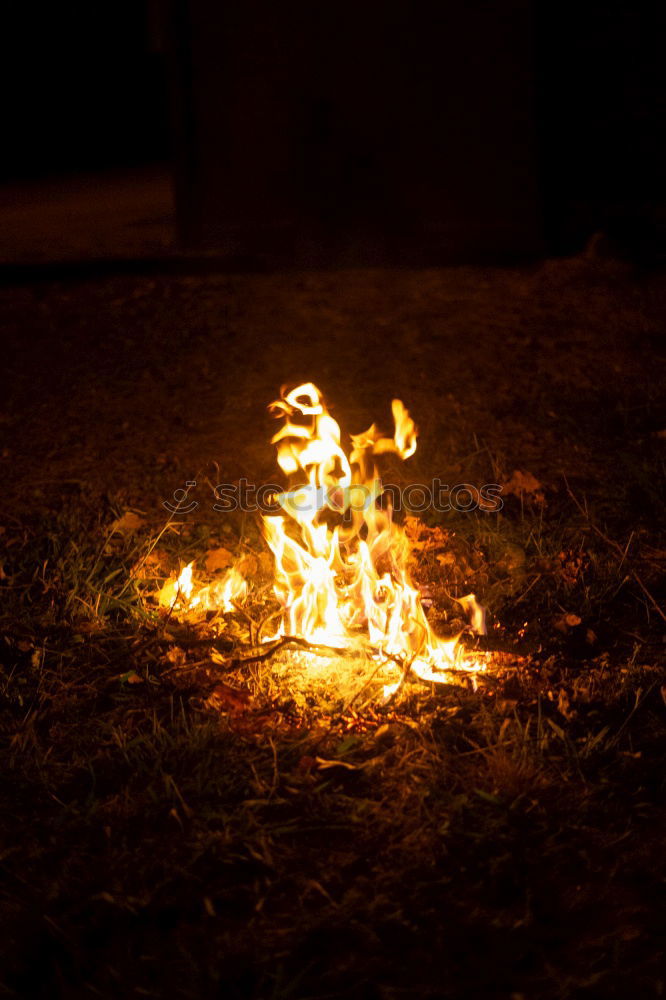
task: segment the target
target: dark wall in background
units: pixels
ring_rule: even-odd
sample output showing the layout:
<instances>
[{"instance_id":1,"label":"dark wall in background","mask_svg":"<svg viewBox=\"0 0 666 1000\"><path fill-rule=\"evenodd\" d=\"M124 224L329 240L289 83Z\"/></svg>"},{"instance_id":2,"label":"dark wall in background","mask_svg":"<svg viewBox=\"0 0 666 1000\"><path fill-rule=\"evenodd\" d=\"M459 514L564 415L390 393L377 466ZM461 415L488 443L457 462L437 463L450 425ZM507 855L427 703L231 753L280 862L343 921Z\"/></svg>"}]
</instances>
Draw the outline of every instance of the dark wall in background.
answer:
<instances>
[{"instance_id":1,"label":"dark wall in background","mask_svg":"<svg viewBox=\"0 0 666 1000\"><path fill-rule=\"evenodd\" d=\"M59 173L138 164L167 158L170 150L169 121L164 55L161 51L160 0L69 0L47 3L23 0L6 5L2 17L0 72L2 112L2 156L0 160L0 180L50 176Z\"/></svg>"},{"instance_id":2,"label":"dark wall in background","mask_svg":"<svg viewBox=\"0 0 666 1000\"><path fill-rule=\"evenodd\" d=\"M579 250L593 232L605 228L631 249L666 248L664 124L666 105L665 6L661 0L381 0L283 0L72 0L50 5L24 0L3 12L0 52L2 124L1 182L175 159L181 232L189 245L276 255L347 262L359 257L374 261L421 258L428 262Z\"/></svg>"},{"instance_id":3,"label":"dark wall in background","mask_svg":"<svg viewBox=\"0 0 666 1000\"><path fill-rule=\"evenodd\" d=\"M187 243L298 259L322 253L324 259L348 261L495 259L534 253L541 249L541 222L537 188L534 101L533 28L530 0L504 0L499 4L480 0L396 3L379 0L336 0L335 4L292 0L279 4L262 0L173 0L172 43L180 98L179 187L182 230Z\"/></svg>"},{"instance_id":4,"label":"dark wall in background","mask_svg":"<svg viewBox=\"0 0 666 1000\"><path fill-rule=\"evenodd\" d=\"M659 246L666 243L666 57L666 6L662 0L540 0L536 5L537 118L539 142L539 168L549 250L564 253L579 248L587 235L604 228L631 251L650 251L650 243Z\"/></svg>"},{"instance_id":5,"label":"dark wall in background","mask_svg":"<svg viewBox=\"0 0 666 1000\"><path fill-rule=\"evenodd\" d=\"M328 241L333 259L361 253L371 260L422 258L429 262L486 258L501 260L520 254L577 252L600 229L611 234L619 251L645 258L666 246L666 218L664 136L666 101L666 5L656 0L465 0L427 0L273 4L257 0L171 0L173 49L181 137L178 169L182 232L187 243L253 249L277 242L287 255L314 252ZM302 246L307 233L313 249Z\"/></svg>"}]
</instances>

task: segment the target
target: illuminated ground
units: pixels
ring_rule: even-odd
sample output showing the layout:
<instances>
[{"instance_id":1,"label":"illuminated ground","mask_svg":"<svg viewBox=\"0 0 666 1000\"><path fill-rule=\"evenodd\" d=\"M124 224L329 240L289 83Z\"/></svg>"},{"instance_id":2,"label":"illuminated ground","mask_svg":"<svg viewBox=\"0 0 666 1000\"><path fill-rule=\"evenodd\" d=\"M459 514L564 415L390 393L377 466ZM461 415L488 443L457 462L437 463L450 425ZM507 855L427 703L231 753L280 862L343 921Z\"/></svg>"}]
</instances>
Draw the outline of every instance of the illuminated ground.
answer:
<instances>
[{"instance_id":1,"label":"illuminated ground","mask_svg":"<svg viewBox=\"0 0 666 1000\"><path fill-rule=\"evenodd\" d=\"M658 996L663 994L664 856L665 619L664 456L666 433L663 278L613 262L578 259L519 270L371 271L258 275L100 276L87 282L45 281L0 290L6 382L0 409L3 449L1 660L5 754L2 775L4 958L0 978L8 995L51 997L397 998L418 997L576 998ZM495 668L478 688L408 685L395 705L348 706L331 691L300 693L285 653L279 662L237 663L252 626L242 614L229 616L216 658L199 640L211 636L211 625L161 623L143 613L127 574L167 519L161 503L190 480L199 507L161 540L149 569L155 576L223 547L246 558L255 608L270 610L270 573L253 517L214 513L209 485L244 477L261 482L275 476L266 406L284 381L320 383L341 423L352 431L389 420L392 395L404 399L420 427L419 451L404 469L390 465L395 480L505 483L506 506L500 517L428 513L415 573L434 601L431 616L443 630L456 624L450 595L474 590L492 612ZM108 528L128 507L140 511L144 523L104 544Z\"/></svg>"}]
</instances>

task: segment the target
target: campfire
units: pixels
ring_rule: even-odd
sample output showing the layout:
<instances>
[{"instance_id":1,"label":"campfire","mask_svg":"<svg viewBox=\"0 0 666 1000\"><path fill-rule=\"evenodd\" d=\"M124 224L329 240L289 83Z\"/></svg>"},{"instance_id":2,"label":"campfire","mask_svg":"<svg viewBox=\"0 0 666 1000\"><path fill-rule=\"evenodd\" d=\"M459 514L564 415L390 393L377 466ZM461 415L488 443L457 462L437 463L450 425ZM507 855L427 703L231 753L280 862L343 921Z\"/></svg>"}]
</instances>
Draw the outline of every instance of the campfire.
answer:
<instances>
[{"instance_id":1,"label":"campfire","mask_svg":"<svg viewBox=\"0 0 666 1000\"><path fill-rule=\"evenodd\" d=\"M350 437L350 447L343 448L340 426L331 415L317 386L308 382L284 394L268 408L282 424L271 440L277 447L277 461L288 482L287 488L273 497L274 512L262 516L264 536L274 559L274 594L281 608L280 625L265 646L292 641L299 646L299 656L330 655L361 658L399 672L399 680L384 686L385 697L393 694L409 671L427 682L450 682L459 671L475 673L484 668L482 658L466 653L460 634L444 640L436 635L430 625L418 590L409 573L411 546L406 532L395 518L390 494L384 491L378 465L382 456L393 452L405 461L416 451L417 429L407 409L399 399L392 400L393 434L389 437L373 424L368 430ZM161 589L158 602L172 612L231 611L247 598L249 584L235 566L220 580L203 586L194 583L191 563ZM468 631L485 634L485 614L472 593L457 600L470 620Z\"/></svg>"}]
</instances>

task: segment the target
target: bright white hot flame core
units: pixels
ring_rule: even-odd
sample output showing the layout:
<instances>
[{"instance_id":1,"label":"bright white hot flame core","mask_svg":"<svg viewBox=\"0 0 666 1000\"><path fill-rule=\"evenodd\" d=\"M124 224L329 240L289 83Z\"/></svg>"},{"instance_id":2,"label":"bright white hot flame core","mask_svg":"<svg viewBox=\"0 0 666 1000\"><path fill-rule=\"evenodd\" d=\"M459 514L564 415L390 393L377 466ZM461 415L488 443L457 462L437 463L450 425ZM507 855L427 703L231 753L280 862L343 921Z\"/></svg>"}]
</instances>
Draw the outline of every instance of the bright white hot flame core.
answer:
<instances>
[{"instance_id":1,"label":"bright white hot flame core","mask_svg":"<svg viewBox=\"0 0 666 1000\"><path fill-rule=\"evenodd\" d=\"M403 529L393 521L390 508L381 509L376 502L383 492L374 457L391 452L408 459L416 449L417 429L402 401L393 399L394 436L385 437L374 424L366 432L352 436L350 456L342 449L340 427L328 411L318 388L306 382L270 405L269 409L284 423L271 440L278 446L278 463L293 485L277 498L283 514L263 517L267 541L275 559L275 593L284 611L279 634L297 636L315 644L347 648L364 643L373 654L400 661L426 681L444 681L451 669L477 671L481 665L464 659L457 639L443 641L433 633L407 569L410 547ZM472 617L476 631L485 631L483 610L470 594L459 602Z\"/></svg>"}]
</instances>

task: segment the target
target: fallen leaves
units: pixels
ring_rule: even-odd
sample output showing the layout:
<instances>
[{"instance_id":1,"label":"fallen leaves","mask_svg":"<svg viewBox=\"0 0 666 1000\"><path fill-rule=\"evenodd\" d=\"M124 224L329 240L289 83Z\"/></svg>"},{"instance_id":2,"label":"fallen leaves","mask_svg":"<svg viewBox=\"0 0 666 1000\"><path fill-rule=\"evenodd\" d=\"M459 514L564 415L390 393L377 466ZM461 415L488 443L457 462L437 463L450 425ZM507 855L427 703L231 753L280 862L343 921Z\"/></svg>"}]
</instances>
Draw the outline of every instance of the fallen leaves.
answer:
<instances>
[{"instance_id":1,"label":"fallen leaves","mask_svg":"<svg viewBox=\"0 0 666 1000\"><path fill-rule=\"evenodd\" d=\"M233 553L229 550L223 547L219 547L211 550L207 554L205 560L205 568L210 573L225 569L232 565L235 559Z\"/></svg>"},{"instance_id":2,"label":"fallen leaves","mask_svg":"<svg viewBox=\"0 0 666 1000\"><path fill-rule=\"evenodd\" d=\"M128 510L120 517L115 520L110 526L109 533L111 535L119 534L126 537L138 531L145 523L145 519L140 516L137 512Z\"/></svg>"},{"instance_id":3,"label":"fallen leaves","mask_svg":"<svg viewBox=\"0 0 666 1000\"><path fill-rule=\"evenodd\" d=\"M514 469L510 478L501 484L503 495L514 495L519 498L525 496L532 500L539 505L545 504L545 497L542 484L531 473L518 469Z\"/></svg>"},{"instance_id":4,"label":"fallen leaves","mask_svg":"<svg viewBox=\"0 0 666 1000\"><path fill-rule=\"evenodd\" d=\"M186 653L180 646L173 646L168 649L165 655L165 659L174 667L183 667L186 662Z\"/></svg>"},{"instance_id":5,"label":"fallen leaves","mask_svg":"<svg viewBox=\"0 0 666 1000\"><path fill-rule=\"evenodd\" d=\"M404 520L404 529L413 550L420 552L431 552L441 550L447 547L450 541L450 533L446 530L439 526L431 527L427 525L417 517L407 515Z\"/></svg>"},{"instance_id":6,"label":"fallen leaves","mask_svg":"<svg viewBox=\"0 0 666 1000\"><path fill-rule=\"evenodd\" d=\"M135 670L131 670L119 675L120 684L126 684L135 685L144 683L143 678L137 674Z\"/></svg>"}]
</instances>

